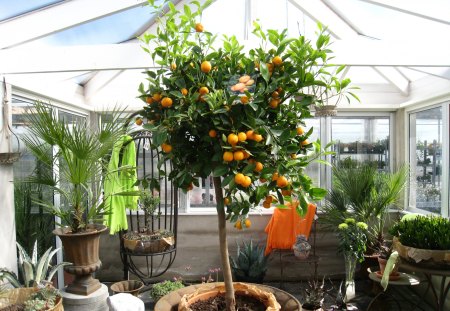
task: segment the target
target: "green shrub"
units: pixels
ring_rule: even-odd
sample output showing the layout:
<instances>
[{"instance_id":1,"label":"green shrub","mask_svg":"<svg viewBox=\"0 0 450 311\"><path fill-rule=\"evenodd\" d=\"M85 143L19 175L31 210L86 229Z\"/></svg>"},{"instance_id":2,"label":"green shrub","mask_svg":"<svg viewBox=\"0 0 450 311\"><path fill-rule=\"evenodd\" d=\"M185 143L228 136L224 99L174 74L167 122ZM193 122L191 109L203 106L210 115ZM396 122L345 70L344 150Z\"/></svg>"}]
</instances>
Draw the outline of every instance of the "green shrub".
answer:
<instances>
[{"instance_id":1,"label":"green shrub","mask_svg":"<svg viewBox=\"0 0 450 311\"><path fill-rule=\"evenodd\" d=\"M181 280L169 281L171 280L167 280L162 282L154 284L151 289L150 291L150 295L154 302L156 303L160 298L173 291L184 287L184 286Z\"/></svg>"},{"instance_id":2,"label":"green shrub","mask_svg":"<svg viewBox=\"0 0 450 311\"><path fill-rule=\"evenodd\" d=\"M439 216L418 216L414 218L400 221L390 228L389 233L394 236L398 237L400 242L404 245L421 249L442 250L450 250L450 220Z\"/></svg>"}]
</instances>

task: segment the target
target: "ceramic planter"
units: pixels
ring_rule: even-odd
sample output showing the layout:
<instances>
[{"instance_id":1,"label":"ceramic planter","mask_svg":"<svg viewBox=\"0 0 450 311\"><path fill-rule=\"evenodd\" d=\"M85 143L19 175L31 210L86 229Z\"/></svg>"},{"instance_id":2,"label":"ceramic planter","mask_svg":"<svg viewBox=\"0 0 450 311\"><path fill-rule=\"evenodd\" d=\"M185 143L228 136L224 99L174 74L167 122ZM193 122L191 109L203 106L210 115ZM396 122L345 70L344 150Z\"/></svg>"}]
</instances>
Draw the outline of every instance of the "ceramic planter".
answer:
<instances>
[{"instance_id":1,"label":"ceramic planter","mask_svg":"<svg viewBox=\"0 0 450 311\"><path fill-rule=\"evenodd\" d=\"M393 242L393 248L398 252L400 257L407 261L427 267L450 268L450 250L438 250L420 249L408 246L402 244L397 237L394 237Z\"/></svg>"},{"instance_id":2,"label":"ceramic planter","mask_svg":"<svg viewBox=\"0 0 450 311\"><path fill-rule=\"evenodd\" d=\"M336 116L337 114L337 110L335 105L325 105L323 106L315 106L315 116L318 117L325 117Z\"/></svg>"},{"instance_id":3,"label":"ceramic planter","mask_svg":"<svg viewBox=\"0 0 450 311\"><path fill-rule=\"evenodd\" d=\"M66 228L57 228L52 232L61 239L64 251L64 260L72 263L72 265L63 267L65 271L75 276L73 282L67 286L66 290L67 292L79 295L88 295L100 288L101 284L98 280L93 278L92 274L98 270L101 266L101 262L99 258L99 249L100 235L108 228L103 225L92 225L88 227L86 232L73 234Z\"/></svg>"},{"instance_id":4,"label":"ceramic planter","mask_svg":"<svg viewBox=\"0 0 450 311\"><path fill-rule=\"evenodd\" d=\"M311 245L309 244L305 235L299 235L296 237L296 241L293 246L294 254L297 258L302 259L307 259L309 256L311 248Z\"/></svg>"}]
</instances>

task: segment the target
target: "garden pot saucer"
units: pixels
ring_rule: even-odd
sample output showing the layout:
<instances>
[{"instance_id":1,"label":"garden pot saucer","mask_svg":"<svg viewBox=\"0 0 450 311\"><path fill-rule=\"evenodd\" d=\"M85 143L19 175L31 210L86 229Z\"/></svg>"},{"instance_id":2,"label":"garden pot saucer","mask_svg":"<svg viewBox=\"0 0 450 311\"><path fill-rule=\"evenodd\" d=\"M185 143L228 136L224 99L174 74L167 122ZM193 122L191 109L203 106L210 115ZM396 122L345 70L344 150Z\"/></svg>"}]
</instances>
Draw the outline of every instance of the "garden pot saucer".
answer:
<instances>
[{"instance_id":1,"label":"garden pot saucer","mask_svg":"<svg viewBox=\"0 0 450 311\"><path fill-rule=\"evenodd\" d=\"M395 281L400 279L401 276L399 272L392 272L389 276L389 280L391 281ZM377 277L381 279L383 276L384 275L380 272L382 271L376 271L375 274Z\"/></svg>"}]
</instances>

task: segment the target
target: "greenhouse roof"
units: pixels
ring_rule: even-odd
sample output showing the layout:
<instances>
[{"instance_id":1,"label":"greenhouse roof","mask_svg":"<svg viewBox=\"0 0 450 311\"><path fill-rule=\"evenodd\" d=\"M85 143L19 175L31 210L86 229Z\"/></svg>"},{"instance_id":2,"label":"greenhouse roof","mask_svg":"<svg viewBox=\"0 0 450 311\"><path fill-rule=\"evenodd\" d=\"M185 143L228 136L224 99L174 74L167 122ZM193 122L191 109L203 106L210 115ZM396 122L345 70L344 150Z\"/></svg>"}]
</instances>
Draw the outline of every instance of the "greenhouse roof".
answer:
<instances>
[{"instance_id":1,"label":"greenhouse roof","mask_svg":"<svg viewBox=\"0 0 450 311\"><path fill-rule=\"evenodd\" d=\"M389 110L396 109L431 98L438 98L450 94L450 0L398 0L394 1L380 0L216 0L204 13L201 21L210 32L222 34L234 34L248 46L252 45L251 22L257 19L264 28L277 29L287 28L290 36L304 35L308 38L314 38L318 22L326 25L334 41L331 47L335 54L334 63L349 65L343 74L351 78L354 84L362 88L358 92L362 103L342 104L342 108L352 108ZM140 41L136 38L146 32L154 30L155 16L143 0L68 0L64 1L46 0L0 0L0 73L18 89L24 89L57 100L93 109L119 103L134 108L142 106L137 98L137 87L145 78L141 71L152 67L151 59L140 47ZM191 1L172 1L180 8Z\"/></svg>"}]
</instances>

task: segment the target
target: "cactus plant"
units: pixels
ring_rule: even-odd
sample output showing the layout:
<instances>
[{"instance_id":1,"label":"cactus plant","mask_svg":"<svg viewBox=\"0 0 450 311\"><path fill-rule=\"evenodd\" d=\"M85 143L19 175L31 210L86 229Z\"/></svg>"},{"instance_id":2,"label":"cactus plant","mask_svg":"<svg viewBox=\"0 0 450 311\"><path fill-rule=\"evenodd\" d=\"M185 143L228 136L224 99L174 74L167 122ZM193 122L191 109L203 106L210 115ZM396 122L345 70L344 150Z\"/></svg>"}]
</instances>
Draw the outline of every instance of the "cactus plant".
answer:
<instances>
[{"instance_id":1,"label":"cactus plant","mask_svg":"<svg viewBox=\"0 0 450 311\"><path fill-rule=\"evenodd\" d=\"M235 275L236 281L244 281L258 283L262 283L264 277L267 270L267 258L264 254L264 247L250 240L251 241L243 241L242 246L237 244L237 254L236 258L230 257L231 267Z\"/></svg>"}]
</instances>

